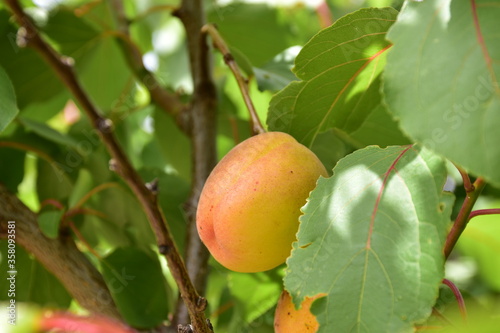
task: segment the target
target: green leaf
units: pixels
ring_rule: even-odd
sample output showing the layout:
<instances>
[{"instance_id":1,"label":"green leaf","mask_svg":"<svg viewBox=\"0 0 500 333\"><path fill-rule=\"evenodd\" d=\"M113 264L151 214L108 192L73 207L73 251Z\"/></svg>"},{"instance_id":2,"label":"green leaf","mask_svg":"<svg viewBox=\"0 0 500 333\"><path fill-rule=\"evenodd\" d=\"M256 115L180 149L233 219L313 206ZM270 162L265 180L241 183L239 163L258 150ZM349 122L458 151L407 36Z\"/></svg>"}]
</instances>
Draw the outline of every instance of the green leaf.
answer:
<instances>
[{"instance_id":1,"label":"green leaf","mask_svg":"<svg viewBox=\"0 0 500 333\"><path fill-rule=\"evenodd\" d=\"M44 211L38 214L38 223L41 230L48 238L55 239L59 236L59 229L64 211L60 210L50 210L48 211Z\"/></svg>"},{"instance_id":2,"label":"green leaf","mask_svg":"<svg viewBox=\"0 0 500 333\"><path fill-rule=\"evenodd\" d=\"M40 159L37 162L37 168L36 187L39 200L42 201L46 199L55 199L61 201L67 198L73 190L73 184L68 176L68 172L72 172L74 170L73 165L64 164L56 162L50 163ZM67 156L78 165L80 163L81 159L78 154L72 155L68 154ZM77 160L73 158L77 156Z\"/></svg>"},{"instance_id":3,"label":"green leaf","mask_svg":"<svg viewBox=\"0 0 500 333\"><path fill-rule=\"evenodd\" d=\"M265 313L275 305L282 289L281 283L281 279L274 279L269 274L265 273L246 274L231 272L229 276L229 286L235 302L235 313L232 318L232 321L230 325L229 332L241 332L243 327L246 327L250 323Z\"/></svg>"},{"instance_id":4,"label":"green leaf","mask_svg":"<svg viewBox=\"0 0 500 333\"><path fill-rule=\"evenodd\" d=\"M68 200L68 208L72 208L91 190L94 183L92 175L87 169L81 168L79 171L78 176Z\"/></svg>"},{"instance_id":5,"label":"green leaf","mask_svg":"<svg viewBox=\"0 0 500 333\"><path fill-rule=\"evenodd\" d=\"M350 152L350 147L343 142L333 131L334 130L330 130L319 134L313 145L311 149L317 156L323 164L327 170L331 174L332 170L338 161Z\"/></svg>"},{"instance_id":6,"label":"green leaf","mask_svg":"<svg viewBox=\"0 0 500 333\"><path fill-rule=\"evenodd\" d=\"M65 309L69 307L72 299L68 292L56 277L49 272L36 260L20 246L16 246L16 268L17 272L16 279L16 303L29 302L38 304L45 307ZM6 267L7 253L7 240L0 240L0 267ZM8 284L2 282L0 285L0 300L8 300ZM7 269L2 269L0 272L0 280L5 281L8 276ZM16 221L17 224L22 221Z\"/></svg>"},{"instance_id":7,"label":"green leaf","mask_svg":"<svg viewBox=\"0 0 500 333\"><path fill-rule=\"evenodd\" d=\"M491 182L500 185L500 174L497 169L500 162L500 101L500 88L497 80L500 75L500 63L496 60L500 51L500 36L497 32L500 10L499 1L458 1L441 0L437 1L408 1L398 19L387 35L394 45L388 57L384 78L384 86L385 100L393 114L400 119L401 126L413 140L421 142L427 147L434 150L478 176L482 176Z\"/></svg>"},{"instance_id":8,"label":"green leaf","mask_svg":"<svg viewBox=\"0 0 500 333\"><path fill-rule=\"evenodd\" d=\"M4 148L0 148L0 161L2 161L0 164L0 182L4 185L13 193L17 193L17 188L19 184L23 181L24 175L25 163L25 159L26 153L22 151L15 149Z\"/></svg>"},{"instance_id":9,"label":"green leaf","mask_svg":"<svg viewBox=\"0 0 500 333\"><path fill-rule=\"evenodd\" d=\"M214 10L208 13L208 20L216 24L221 34L228 44L233 49L237 49L248 58L254 66L261 66L277 54L290 46L291 33L289 23L280 18L280 14L278 9L264 4L255 4L233 3L224 7L215 7Z\"/></svg>"},{"instance_id":10,"label":"green leaf","mask_svg":"<svg viewBox=\"0 0 500 333\"><path fill-rule=\"evenodd\" d=\"M5 37L0 39L0 64L8 74L16 92L18 108L22 109L27 105L33 102L38 102L46 100L60 92L64 87L53 71L33 49L27 48L19 48L16 43L17 27L13 25L10 19L11 14L5 10L0 10L0 35Z\"/></svg>"},{"instance_id":11,"label":"green leaf","mask_svg":"<svg viewBox=\"0 0 500 333\"><path fill-rule=\"evenodd\" d=\"M291 292L295 305L300 304L305 297L324 293L328 295L313 304L312 311L317 317L320 324L320 332L413 332L413 325L429 316L444 274L444 259L442 251L449 222L452 204L448 195L443 194L442 189L446 179L446 170L443 160L427 151L411 146L394 146L383 149L371 146L347 156L338 163L331 178L321 178L304 208L298 235L298 241L294 243L285 278L285 288Z\"/></svg>"},{"instance_id":12,"label":"green leaf","mask_svg":"<svg viewBox=\"0 0 500 333\"><path fill-rule=\"evenodd\" d=\"M347 141L352 143L355 147L360 148L370 145L377 145L384 147L391 145L404 145L412 143L401 131L399 128L399 124L392 118L392 116L384 106L381 104L377 107L376 107L359 128L349 134L345 133Z\"/></svg>"},{"instance_id":13,"label":"green leaf","mask_svg":"<svg viewBox=\"0 0 500 333\"><path fill-rule=\"evenodd\" d=\"M9 125L19 112L17 105L16 98L13 86L7 74L0 65L0 67L0 125L0 133Z\"/></svg>"},{"instance_id":14,"label":"green leaf","mask_svg":"<svg viewBox=\"0 0 500 333\"><path fill-rule=\"evenodd\" d=\"M169 166L173 168L183 179L190 180L191 176L191 161L190 156L191 146L189 138L183 133L180 130L172 118L164 112L157 109L154 114L154 123L155 129L154 134L155 138L159 144L162 153Z\"/></svg>"},{"instance_id":15,"label":"green leaf","mask_svg":"<svg viewBox=\"0 0 500 333\"><path fill-rule=\"evenodd\" d=\"M49 19L43 27L43 31L55 44L58 50L61 54L68 55L79 58L89 50L85 50L94 43L96 37L98 37L99 32L86 22L85 16L81 17L75 15L75 10L70 8L60 7L57 11L53 11L49 17Z\"/></svg>"},{"instance_id":16,"label":"green leaf","mask_svg":"<svg viewBox=\"0 0 500 333\"><path fill-rule=\"evenodd\" d=\"M145 328L150 328L158 325L163 321L167 319L168 309L166 283L162 273L160 264L156 256L152 253L147 253L135 248L128 247L117 249L103 260L102 269L102 273L119 310L127 322L134 327Z\"/></svg>"},{"instance_id":17,"label":"green leaf","mask_svg":"<svg viewBox=\"0 0 500 333\"><path fill-rule=\"evenodd\" d=\"M23 117L19 117L20 122L27 130L32 131L40 136L56 143L64 145L75 149L78 147L78 143L75 139L70 136L63 134L49 126L44 123L36 121Z\"/></svg>"},{"instance_id":18,"label":"green leaf","mask_svg":"<svg viewBox=\"0 0 500 333\"><path fill-rule=\"evenodd\" d=\"M296 76L293 74L292 69L295 57L294 52L298 49L295 47L286 50L276 56L269 62L258 68L256 67L253 69L258 85L259 90L269 90L274 92L283 89L291 82L297 80Z\"/></svg>"},{"instance_id":19,"label":"green leaf","mask_svg":"<svg viewBox=\"0 0 500 333\"><path fill-rule=\"evenodd\" d=\"M380 81L380 74L384 66L386 55L390 45L385 39L385 34L395 19L397 12L391 8L370 8L360 10L341 18L330 27L323 30L311 39L303 48L295 60L294 72L301 81L293 82L275 96L271 101L267 123L271 130L289 132L302 143L309 146L313 143L319 133L328 129L335 127L347 132L351 132L357 129L380 103L381 99L379 91Z\"/></svg>"},{"instance_id":20,"label":"green leaf","mask_svg":"<svg viewBox=\"0 0 500 333\"><path fill-rule=\"evenodd\" d=\"M114 39L108 37L100 39L98 43L88 52L85 55L85 62L78 70L79 77L84 88L98 106L106 110L127 106L130 102L126 97L130 96L135 88L132 75L129 70L121 51Z\"/></svg>"},{"instance_id":21,"label":"green leaf","mask_svg":"<svg viewBox=\"0 0 500 333\"><path fill-rule=\"evenodd\" d=\"M120 247L134 246L145 250L150 248L155 242L154 235L136 197L125 187L121 186L117 187L111 187L94 194L84 206L104 214L100 216L84 215L81 224L77 224L81 232L92 247L104 251ZM95 230L99 230L98 234Z\"/></svg>"}]
</instances>

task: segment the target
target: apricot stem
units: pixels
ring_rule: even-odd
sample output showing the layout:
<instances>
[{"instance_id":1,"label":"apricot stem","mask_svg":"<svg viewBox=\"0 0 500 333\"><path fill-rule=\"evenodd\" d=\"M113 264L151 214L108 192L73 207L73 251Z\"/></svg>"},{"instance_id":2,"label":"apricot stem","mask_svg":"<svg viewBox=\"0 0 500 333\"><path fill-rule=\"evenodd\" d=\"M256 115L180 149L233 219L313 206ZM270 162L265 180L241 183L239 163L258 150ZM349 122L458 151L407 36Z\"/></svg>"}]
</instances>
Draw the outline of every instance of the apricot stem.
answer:
<instances>
[{"instance_id":1,"label":"apricot stem","mask_svg":"<svg viewBox=\"0 0 500 333\"><path fill-rule=\"evenodd\" d=\"M202 27L202 33L210 35L214 45L221 53L226 64L230 69L236 79L246 105L249 111L251 119L253 133L258 134L266 132L257 114L249 93L248 83L248 79L244 78L240 70L238 65L230 51L227 45L215 26L212 24L207 24Z\"/></svg>"}]
</instances>

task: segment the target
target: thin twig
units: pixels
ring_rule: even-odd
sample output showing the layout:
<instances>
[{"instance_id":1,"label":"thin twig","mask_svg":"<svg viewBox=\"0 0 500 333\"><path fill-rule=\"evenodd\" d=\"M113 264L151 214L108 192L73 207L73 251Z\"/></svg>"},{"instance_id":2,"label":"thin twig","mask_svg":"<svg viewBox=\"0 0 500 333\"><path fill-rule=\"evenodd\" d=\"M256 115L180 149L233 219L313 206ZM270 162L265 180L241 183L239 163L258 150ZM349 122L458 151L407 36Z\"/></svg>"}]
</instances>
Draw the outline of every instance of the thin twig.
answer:
<instances>
[{"instance_id":1,"label":"thin twig","mask_svg":"<svg viewBox=\"0 0 500 333\"><path fill-rule=\"evenodd\" d=\"M74 233L77 238L78 238L91 254L93 254L97 259L102 260L102 258L92 247L86 240L79 230L71 220L66 220L66 222L69 227Z\"/></svg>"},{"instance_id":2,"label":"thin twig","mask_svg":"<svg viewBox=\"0 0 500 333\"><path fill-rule=\"evenodd\" d=\"M120 187L119 183L113 182L107 182L109 183L104 183L97 186L92 189L83 196L72 208L78 208L80 207L94 195L99 192L109 188L116 187Z\"/></svg>"},{"instance_id":3,"label":"thin twig","mask_svg":"<svg viewBox=\"0 0 500 333\"><path fill-rule=\"evenodd\" d=\"M18 1L14 0L6 0L6 3L13 13L20 26L19 37L26 46L32 47L42 56L58 75L79 102L94 127L98 132L103 142L111 156L110 167L124 179L139 200L146 214L157 239L160 253L165 256L171 273L179 288L181 296L188 309L189 315L197 333L206 333L211 332L208 326L203 312L206 306L206 300L199 296L192 283L173 239L167 227L164 216L158 204L156 195L150 191L132 165L114 136L111 122L102 116L100 112L89 98L79 82L72 67L72 61L56 52L48 43L43 40L34 24L23 10Z\"/></svg>"},{"instance_id":4,"label":"thin twig","mask_svg":"<svg viewBox=\"0 0 500 333\"><path fill-rule=\"evenodd\" d=\"M223 56L225 62L232 72L237 82L243 97L245 103L249 111L252 123L252 127L254 134L264 133L265 130L257 114L249 93L248 80L244 78L238 66L227 45L215 26L212 24L208 24L202 27L202 32L210 35L214 44L219 50Z\"/></svg>"},{"instance_id":5,"label":"thin twig","mask_svg":"<svg viewBox=\"0 0 500 333\"><path fill-rule=\"evenodd\" d=\"M473 207L483 189L486 185L485 181L481 178L477 178L475 182L467 187L470 189L466 192L466 196L459 213L455 220L453 225L449 233L448 233L444 248L444 252L445 258L448 258L455 245L463 231L464 231L467 224Z\"/></svg>"},{"instance_id":6,"label":"thin twig","mask_svg":"<svg viewBox=\"0 0 500 333\"><path fill-rule=\"evenodd\" d=\"M476 210L471 212L469 216L469 220L475 217L483 215L487 215L500 214L500 209L483 209L479 210Z\"/></svg>"},{"instance_id":7,"label":"thin twig","mask_svg":"<svg viewBox=\"0 0 500 333\"><path fill-rule=\"evenodd\" d=\"M454 283L447 279L443 279L443 284L444 284L450 288L454 295L457 301L458 305L462 318L465 323L467 322L467 312L464 300L462 295L459 289Z\"/></svg>"}]
</instances>

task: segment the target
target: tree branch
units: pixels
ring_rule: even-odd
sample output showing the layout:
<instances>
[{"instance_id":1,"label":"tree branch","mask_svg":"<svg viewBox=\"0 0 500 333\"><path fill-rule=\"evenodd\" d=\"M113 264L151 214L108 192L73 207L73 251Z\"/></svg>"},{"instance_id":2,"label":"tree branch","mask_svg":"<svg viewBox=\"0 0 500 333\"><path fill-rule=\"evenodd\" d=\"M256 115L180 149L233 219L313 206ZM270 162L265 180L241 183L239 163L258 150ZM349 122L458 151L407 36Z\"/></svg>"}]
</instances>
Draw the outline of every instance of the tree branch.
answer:
<instances>
[{"instance_id":1,"label":"tree branch","mask_svg":"<svg viewBox=\"0 0 500 333\"><path fill-rule=\"evenodd\" d=\"M466 196L458 215L450 231L447 236L445 244L444 251L445 258L448 258L460 236L465 229L470 218L470 215L474 205L483 189L486 185L485 181L481 178L477 178L473 184L468 184L464 183L464 186L466 186Z\"/></svg>"},{"instance_id":2,"label":"tree branch","mask_svg":"<svg viewBox=\"0 0 500 333\"><path fill-rule=\"evenodd\" d=\"M205 35L201 33L201 29L205 22L204 4L202 0L183 0L180 8L173 13L181 20L185 28L189 53L189 59L192 78L194 85L194 92L188 113L191 126L189 134L191 139L193 168L192 175L191 193L185 206L186 215L188 219L185 260L189 274L198 292L204 294L208 269L208 262L209 254L199 237L196 226L196 211L201 191L208 176L217 162L216 145L216 111L217 95L215 85L212 78L212 61ZM174 323L185 323L186 315L185 308L182 303L178 302L177 310L174 317Z\"/></svg>"},{"instance_id":3,"label":"tree branch","mask_svg":"<svg viewBox=\"0 0 500 333\"><path fill-rule=\"evenodd\" d=\"M210 35L214 44L222 54L225 62L232 72L237 82L243 97L245 103L249 111L251 119L253 133L256 134L264 133L265 130L258 116L250 96L248 85L248 80L244 78L238 66L227 45L218 31L216 27L212 24L207 24L202 27L202 32Z\"/></svg>"},{"instance_id":4,"label":"tree branch","mask_svg":"<svg viewBox=\"0 0 500 333\"><path fill-rule=\"evenodd\" d=\"M3 235L7 230L7 221L15 221L15 234L17 243L35 256L37 260L41 263L64 285L67 290L81 306L95 313L99 313L117 319L121 318L108 289L101 275L85 256L79 251L71 237L62 237L58 239L48 239L39 229L36 215L18 199L15 195L10 193L4 186L0 184L0 230Z\"/></svg>"},{"instance_id":5,"label":"tree branch","mask_svg":"<svg viewBox=\"0 0 500 333\"><path fill-rule=\"evenodd\" d=\"M72 66L72 61L56 52L51 46L42 39L30 18L25 14L18 1L14 0L5 0L6 3L13 13L20 26L18 37L22 44L33 47L47 62L55 71L82 106L93 126L98 132L105 146L112 157L110 164L111 169L115 171L122 177L132 190L141 204L147 216L156 237L160 253L166 257L170 271L178 286L183 300L187 307L192 324L197 333L205 333L211 331L208 325L203 312L206 306L206 300L199 296L190 279L183 261L167 227L164 216L158 205L156 194L149 190L139 175L132 166L113 134L111 121L103 117L100 112L90 100L77 79Z\"/></svg>"}]
</instances>

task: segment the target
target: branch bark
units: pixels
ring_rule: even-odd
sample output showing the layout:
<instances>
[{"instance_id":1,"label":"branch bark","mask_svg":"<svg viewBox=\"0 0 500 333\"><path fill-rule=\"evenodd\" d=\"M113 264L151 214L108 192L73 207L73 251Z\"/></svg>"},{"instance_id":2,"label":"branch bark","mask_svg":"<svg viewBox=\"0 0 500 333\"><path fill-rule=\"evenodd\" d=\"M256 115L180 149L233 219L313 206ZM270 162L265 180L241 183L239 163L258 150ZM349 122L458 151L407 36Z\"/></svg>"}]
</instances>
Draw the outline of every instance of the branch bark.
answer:
<instances>
[{"instance_id":1,"label":"branch bark","mask_svg":"<svg viewBox=\"0 0 500 333\"><path fill-rule=\"evenodd\" d=\"M13 194L9 192L4 186L0 184L0 230L3 235L7 230L7 221L15 221L16 243L31 253L64 285L67 290L79 304L90 311L121 320L121 316L101 275L85 256L79 251L71 237L62 237L58 239L50 239L44 236L38 226L36 214L27 207Z\"/></svg>"},{"instance_id":2,"label":"branch bark","mask_svg":"<svg viewBox=\"0 0 500 333\"><path fill-rule=\"evenodd\" d=\"M203 313L206 307L206 300L198 294L192 283L182 259L167 227L164 216L157 202L156 193L149 190L139 175L133 167L113 134L111 121L103 117L100 112L90 100L77 79L72 66L72 61L56 52L48 43L43 40L33 22L24 12L18 1L14 0L4 0L13 13L20 27L18 34L18 40L24 45L33 47L55 71L82 106L91 123L98 133L111 156L110 167L122 177L135 194L144 209L156 237L160 253L165 256L171 273L179 288L182 299L186 305L193 328L198 333L212 332Z\"/></svg>"}]
</instances>

